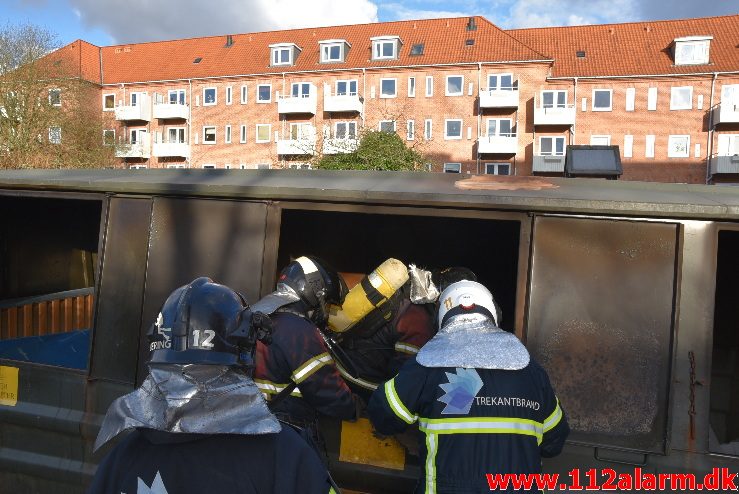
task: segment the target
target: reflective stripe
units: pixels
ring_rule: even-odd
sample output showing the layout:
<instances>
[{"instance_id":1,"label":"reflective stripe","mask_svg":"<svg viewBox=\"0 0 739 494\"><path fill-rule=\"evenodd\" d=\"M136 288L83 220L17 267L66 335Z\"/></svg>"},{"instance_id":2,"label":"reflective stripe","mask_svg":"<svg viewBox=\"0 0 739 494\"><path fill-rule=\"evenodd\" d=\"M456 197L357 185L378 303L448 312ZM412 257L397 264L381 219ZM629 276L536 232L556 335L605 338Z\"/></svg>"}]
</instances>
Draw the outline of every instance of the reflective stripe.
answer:
<instances>
[{"instance_id":1,"label":"reflective stripe","mask_svg":"<svg viewBox=\"0 0 739 494\"><path fill-rule=\"evenodd\" d=\"M302 256L295 260L300 264L304 274L314 273L318 271L317 267L313 261L307 257Z\"/></svg>"},{"instance_id":2,"label":"reflective stripe","mask_svg":"<svg viewBox=\"0 0 739 494\"><path fill-rule=\"evenodd\" d=\"M436 494L436 476L435 459L438 448L438 436L433 433L426 433L426 442L427 454L425 466L426 494Z\"/></svg>"},{"instance_id":3,"label":"reflective stripe","mask_svg":"<svg viewBox=\"0 0 739 494\"><path fill-rule=\"evenodd\" d=\"M266 398L270 398L270 395L277 394L287 387L289 384L280 384L274 383L270 381L264 380L254 379L257 386ZM291 392L291 396L302 397L302 396L298 388L296 388Z\"/></svg>"},{"instance_id":4,"label":"reflective stripe","mask_svg":"<svg viewBox=\"0 0 739 494\"><path fill-rule=\"evenodd\" d=\"M394 384L394 378L384 384L385 394L391 409L400 419L409 424L416 422L417 416L411 414L397 395Z\"/></svg>"},{"instance_id":5,"label":"reflective stripe","mask_svg":"<svg viewBox=\"0 0 739 494\"><path fill-rule=\"evenodd\" d=\"M331 487L328 494L337 494L333 487Z\"/></svg>"},{"instance_id":6,"label":"reflective stripe","mask_svg":"<svg viewBox=\"0 0 739 494\"><path fill-rule=\"evenodd\" d=\"M558 398L555 409L549 417L544 421L543 426L543 432L545 433L553 428L561 421L563 413L561 407L560 409Z\"/></svg>"},{"instance_id":7,"label":"reflective stripe","mask_svg":"<svg viewBox=\"0 0 739 494\"><path fill-rule=\"evenodd\" d=\"M321 368L323 366L334 361L329 354L326 352L304 362L299 368L295 370L292 376L293 381L299 384Z\"/></svg>"},{"instance_id":8,"label":"reflective stripe","mask_svg":"<svg viewBox=\"0 0 739 494\"><path fill-rule=\"evenodd\" d=\"M351 375L337 362L335 364L337 369L342 377L347 380L359 386L369 390L376 390L378 386L377 384L355 377Z\"/></svg>"},{"instance_id":9,"label":"reflective stripe","mask_svg":"<svg viewBox=\"0 0 739 494\"><path fill-rule=\"evenodd\" d=\"M417 354L419 350L419 348L413 345L412 345L405 343L396 343L394 346L395 350L401 352L413 355Z\"/></svg>"},{"instance_id":10,"label":"reflective stripe","mask_svg":"<svg viewBox=\"0 0 739 494\"><path fill-rule=\"evenodd\" d=\"M470 417L470 418L436 419L419 418L419 429L429 434L464 434L468 433L491 434L517 434L533 436L537 439L537 444L541 444L543 433L543 425L537 421L526 419L499 417Z\"/></svg>"}]
</instances>

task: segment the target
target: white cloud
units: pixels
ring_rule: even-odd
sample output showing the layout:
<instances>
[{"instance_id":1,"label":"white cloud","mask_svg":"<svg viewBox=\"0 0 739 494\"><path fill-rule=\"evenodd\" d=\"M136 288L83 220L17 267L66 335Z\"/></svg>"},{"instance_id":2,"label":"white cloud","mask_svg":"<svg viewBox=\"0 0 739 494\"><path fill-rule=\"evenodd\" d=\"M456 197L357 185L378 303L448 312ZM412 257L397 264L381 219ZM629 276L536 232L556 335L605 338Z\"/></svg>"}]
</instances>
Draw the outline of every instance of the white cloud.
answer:
<instances>
[{"instance_id":1,"label":"white cloud","mask_svg":"<svg viewBox=\"0 0 739 494\"><path fill-rule=\"evenodd\" d=\"M518 28L541 27L624 22L636 20L634 15L637 4L635 0L518 0L510 9L508 16L498 17L501 27L508 28Z\"/></svg>"},{"instance_id":2,"label":"white cloud","mask_svg":"<svg viewBox=\"0 0 739 494\"><path fill-rule=\"evenodd\" d=\"M209 1L197 0L68 0L72 7L80 12L82 21L89 27L99 28L107 33L118 43L139 42L224 34L264 31L294 28L377 22L377 6L371 0L213 0Z\"/></svg>"},{"instance_id":3,"label":"white cloud","mask_svg":"<svg viewBox=\"0 0 739 494\"><path fill-rule=\"evenodd\" d=\"M408 7L408 4L390 3L383 3L381 7L385 15L382 17L388 20L402 20L419 19L440 18L463 17L474 14L467 12L443 10L432 10Z\"/></svg>"}]
</instances>

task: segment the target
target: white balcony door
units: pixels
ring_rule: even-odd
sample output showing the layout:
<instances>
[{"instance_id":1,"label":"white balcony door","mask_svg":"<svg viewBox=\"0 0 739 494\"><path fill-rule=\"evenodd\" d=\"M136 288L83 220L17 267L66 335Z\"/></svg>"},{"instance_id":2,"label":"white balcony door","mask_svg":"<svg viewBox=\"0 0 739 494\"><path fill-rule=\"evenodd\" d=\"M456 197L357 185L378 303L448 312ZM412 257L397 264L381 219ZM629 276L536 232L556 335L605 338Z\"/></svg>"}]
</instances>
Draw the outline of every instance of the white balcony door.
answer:
<instances>
[{"instance_id":1,"label":"white balcony door","mask_svg":"<svg viewBox=\"0 0 739 494\"><path fill-rule=\"evenodd\" d=\"M185 90L170 90L168 94L169 104L176 104L185 105Z\"/></svg>"},{"instance_id":2,"label":"white balcony door","mask_svg":"<svg viewBox=\"0 0 739 494\"><path fill-rule=\"evenodd\" d=\"M730 156L739 155L739 134L722 134L718 136L718 156Z\"/></svg>"},{"instance_id":3,"label":"white balcony door","mask_svg":"<svg viewBox=\"0 0 739 494\"><path fill-rule=\"evenodd\" d=\"M181 144L185 143L185 128L168 128L168 143L177 143Z\"/></svg>"},{"instance_id":4,"label":"white balcony door","mask_svg":"<svg viewBox=\"0 0 739 494\"><path fill-rule=\"evenodd\" d=\"M297 98L306 98L310 96L310 83L292 83L291 88L292 97Z\"/></svg>"},{"instance_id":5,"label":"white balcony door","mask_svg":"<svg viewBox=\"0 0 739 494\"><path fill-rule=\"evenodd\" d=\"M130 144L138 144L143 143L144 139L147 134L147 129L132 129L130 132Z\"/></svg>"},{"instance_id":6,"label":"white balcony door","mask_svg":"<svg viewBox=\"0 0 739 494\"><path fill-rule=\"evenodd\" d=\"M340 80L336 82L336 95L341 96L357 96L357 80Z\"/></svg>"},{"instance_id":7,"label":"white balcony door","mask_svg":"<svg viewBox=\"0 0 739 494\"><path fill-rule=\"evenodd\" d=\"M731 85L723 85L721 92L721 101L722 105L739 106L739 84L733 84Z\"/></svg>"},{"instance_id":8,"label":"white balcony door","mask_svg":"<svg viewBox=\"0 0 739 494\"><path fill-rule=\"evenodd\" d=\"M550 90L546 91L542 91L542 108L566 108L567 92L565 91L555 91Z\"/></svg>"},{"instance_id":9,"label":"white balcony door","mask_svg":"<svg viewBox=\"0 0 739 494\"><path fill-rule=\"evenodd\" d=\"M131 106L140 106L143 102L143 100L146 94L145 92L132 92L130 96Z\"/></svg>"},{"instance_id":10,"label":"white balcony door","mask_svg":"<svg viewBox=\"0 0 739 494\"><path fill-rule=\"evenodd\" d=\"M512 136L512 119L499 119L489 118L487 121L487 137L497 136L510 137Z\"/></svg>"},{"instance_id":11,"label":"white balcony door","mask_svg":"<svg viewBox=\"0 0 739 494\"><path fill-rule=\"evenodd\" d=\"M297 140L308 139L312 137L311 124L307 123L290 123L290 140Z\"/></svg>"},{"instance_id":12,"label":"white balcony door","mask_svg":"<svg viewBox=\"0 0 739 494\"><path fill-rule=\"evenodd\" d=\"M501 90L510 90L514 89L513 82L513 74L490 74L488 78L488 91Z\"/></svg>"}]
</instances>

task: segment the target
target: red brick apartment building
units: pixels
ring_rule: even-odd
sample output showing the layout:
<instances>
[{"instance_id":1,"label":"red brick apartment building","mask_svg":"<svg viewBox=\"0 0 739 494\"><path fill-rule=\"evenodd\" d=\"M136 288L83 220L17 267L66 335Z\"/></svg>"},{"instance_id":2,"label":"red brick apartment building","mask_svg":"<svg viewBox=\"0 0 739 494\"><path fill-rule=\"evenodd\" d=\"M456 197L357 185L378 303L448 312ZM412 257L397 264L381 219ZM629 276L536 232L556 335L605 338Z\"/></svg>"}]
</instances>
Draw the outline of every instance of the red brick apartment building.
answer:
<instances>
[{"instance_id":1,"label":"red brick apartment building","mask_svg":"<svg viewBox=\"0 0 739 494\"><path fill-rule=\"evenodd\" d=\"M480 174L563 175L567 145L607 144L619 146L625 179L684 183L739 183L739 15L707 18L573 27L502 30L482 17L421 20L230 35L104 47L97 47L80 40L60 49L79 60L80 76L100 85L100 109L111 123L103 138L123 144L117 152L125 167L259 168L308 167L316 156L352 150L361 128L393 130L427 156L429 170Z\"/></svg>"}]
</instances>

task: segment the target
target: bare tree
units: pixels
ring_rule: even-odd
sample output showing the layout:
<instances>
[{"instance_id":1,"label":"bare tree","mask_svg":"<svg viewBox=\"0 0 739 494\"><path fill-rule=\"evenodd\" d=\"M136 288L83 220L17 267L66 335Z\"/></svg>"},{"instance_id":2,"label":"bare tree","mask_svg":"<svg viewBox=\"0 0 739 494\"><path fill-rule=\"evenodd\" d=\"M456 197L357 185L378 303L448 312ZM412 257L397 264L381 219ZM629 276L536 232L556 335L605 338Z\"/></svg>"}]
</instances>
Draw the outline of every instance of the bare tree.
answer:
<instances>
[{"instance_id":1,"label":"bare tree","mask_svg":"<svg viewBox=\"0 0 739 494\"><path fill-rule=\"evenodd\" d=\"M69 168L114 166L115 152L113 145L106 145L103 135L104 123L99 107L99 90L97 85L82 78L78 66L63 50L59 50L56 35L44 29L30 24L20 25L7 25L0 30L0 169L17 168Z\"/></svg>"}]
</instances>

